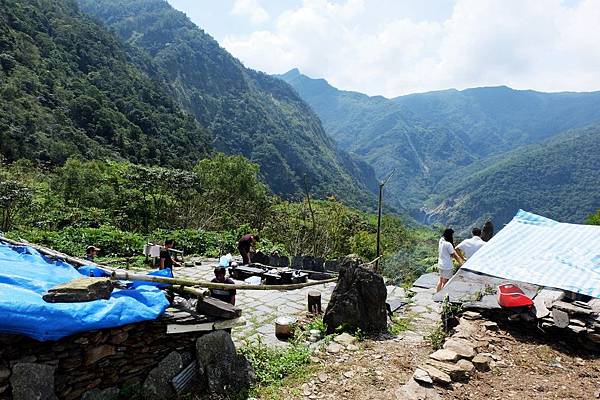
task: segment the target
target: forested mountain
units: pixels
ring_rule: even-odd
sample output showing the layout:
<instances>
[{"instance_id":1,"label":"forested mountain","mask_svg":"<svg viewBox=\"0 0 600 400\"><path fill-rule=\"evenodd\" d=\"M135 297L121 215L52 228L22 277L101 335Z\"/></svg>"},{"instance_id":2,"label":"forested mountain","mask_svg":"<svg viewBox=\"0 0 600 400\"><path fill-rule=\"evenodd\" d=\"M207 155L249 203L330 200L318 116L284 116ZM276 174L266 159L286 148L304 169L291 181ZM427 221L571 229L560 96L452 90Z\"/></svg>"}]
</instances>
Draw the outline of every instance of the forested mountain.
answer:
<instances>
[{"instance_id":1,"label":"forested mountain","mask_svg":"<svg viewBox=\"0 0 600 400\"><path fill-rule=\"evenodd\" d=\"M532 91L519 91L504 87L479 88L460 91L450 90L411 95L390 99L379 96L371 97L360 93L337 90L322 79L312 79L303 75L296 68L279 77L291 84L319 115L327 132L345 149L356 152L372 164L379 175L383 175L396 167L397 172L387 189L391 200L410 209L414 216L422 220L443 222L456 221L467 224L479 213L490 213L504 221L505 215L514 213L513 205L499 201L506 209L495 208L490 210L477 195L469 197L472 209L469 218L450 217L452 211L442 212L436 211L428 218L431 206L442 200L438 195L466 179L475 186L461 186L462 191L477 191L478 181L467 179L470 175L501 159L505 153L523 146L542 142L569 129L582 127L600 120L600 92L586 93L543 93ZM579 213L560 213L572 220L579 217ZM528 186L526 181L515 182L515 188ZM494 195L488 196L486 205L494 202ZM573 206L565 204L563 210L569 210ZM534 175L527 175L524 179L531 179ZM588 139L593 141L593 133Z\"/></svg>"},{"instance_id":2,"label":"forested mountain","mask_svg":"<svg viewBox=\"0 0 600 400\"><path fill-rule=\"evenodd\" d=\"M479 222L487 215L493 216L499 225L508 222L520 208L565 222L581 223L600 206L600 123L592 126L581 128L558 135L541 144L526 146L510 152L485 165L481 162L473 166L472 170L457 179L446 182L445 187L440 194L429 200L432 210L430 217L434 220L442 220L453 226L468 226L475 221Z\"/></svg>"},{"instance_id":3,"label":"forested mountain","mask_svg":"<svg viewBox=\"0 0 600 400\"><path fill-rule=\"evenodd\" d=\"M260 164L263 176L274 192L283 195L303 192L305 176L312 191L321 195L332 195L364 205L372 200L365 187L376 185L373 170L364 162L337 148L335 142L326 135L317 116L289 85L279 79L246 68L226 51L211 37L195 25L182 13L174 9L164 0L78 0L82 10L110 26L131 47L148 55L154 64L158 66L173 90L180 105L193 114L199 122L214 134L214 148L229 154L241 154Z\"/></svg>"},{"instance_id":4,"label":"forested mountain","mask_svg":"<svg viewBox=\"0 0 600 400\"><path fill-rule=\"evenodd\" d=\"M79 12L74 2L53 0L2 0L0 6L0 155L9 162L23 158L59 165L69 156L79 155L85 158L127 159L134 162L175 166L188 166L208 153L209 136L193 117L183 112L170 95L170 89L152 77L154 72L143 56L127 49L116 36Z\"/></svg>"}]
</instances>

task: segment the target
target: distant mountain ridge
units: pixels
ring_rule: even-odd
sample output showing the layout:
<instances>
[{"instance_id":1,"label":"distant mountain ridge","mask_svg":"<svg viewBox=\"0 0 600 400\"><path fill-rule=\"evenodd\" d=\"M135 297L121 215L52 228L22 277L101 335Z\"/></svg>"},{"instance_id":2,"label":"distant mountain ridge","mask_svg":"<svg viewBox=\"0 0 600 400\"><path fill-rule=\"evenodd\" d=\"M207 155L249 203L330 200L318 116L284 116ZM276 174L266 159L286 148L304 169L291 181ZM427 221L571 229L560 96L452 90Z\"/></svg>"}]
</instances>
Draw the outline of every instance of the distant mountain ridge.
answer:
<instances>
[{"instance_id":1,"label":"distant mountain ridge","mask_svg":"<svg viewBox=\"0 0 600 400\"><path fill-rule=\"evenodd\" d=\"M359 93L338 90L321 79L311 79L295 69L278 77L291 84L319 115L327 132L345 149L364 157L375 169L378 175L383 175L395 168L398 172L386 188L392 201L405 206L420 220L432 222L445 222L459 221L464 227L488 214L497 215L502 222L515 210L492 212L475 198L470 198L472 208L468 218L450 218L448 213L440 212L436 201L443 202L439 195L459 186L456 180L468 179L470 173L477 172L523 146L543 143L568 130L586 127L600 121L600 92L582 93L546 93L514 90L504 86L462 90L448 90L403 96L391 99L379 96L372 97ZM580 213L559 213L563 219L575 222ZM463 207L454 205L452 215L462 212ZM477 189L461 186L462 193ZM543 147L550 150L553 141Z\"/></svg>"},{"instance_id":2,"label":"distant mountain ridge","mask_svg":"<svg viewBox=\"0 0 600 400\"><path fill-rule=\"evenodd\" d=\"M166 82L172 89L179 104L191 114L214 135L213 147L228 154L241 154L260 164L263 177L274 192L286 197L302 195L306 180L312 192L322 197L332 195L356 205L364 206L373 204L373 197L367 192L375 190L377 184L373 169L365 162L340 149L324 131L318 117L287 83L263 73L248 69L226 51L211 37L195 25L182 13L172 8L165 0L78 0L81 9L109 26L131 47L145 54L159 67Z\"/></svg>"}]
</instances>

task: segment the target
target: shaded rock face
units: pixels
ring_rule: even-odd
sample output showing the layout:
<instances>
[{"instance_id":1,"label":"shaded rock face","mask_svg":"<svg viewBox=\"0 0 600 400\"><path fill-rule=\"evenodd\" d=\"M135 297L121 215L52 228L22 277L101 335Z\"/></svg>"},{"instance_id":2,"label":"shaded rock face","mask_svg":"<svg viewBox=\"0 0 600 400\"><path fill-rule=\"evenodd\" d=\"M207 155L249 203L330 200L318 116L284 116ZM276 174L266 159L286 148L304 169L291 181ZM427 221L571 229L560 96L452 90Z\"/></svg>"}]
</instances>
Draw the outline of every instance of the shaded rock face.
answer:
<instances>
[{"instance_id":1,"label":"shaded rock face","mask_svg":"<svg viewBox=\"0 0 600 400\"><path fill-rule=\"evenodd\" d=\"M382 277L376 273L366 268L360 266L361 261L356 255L351 255L342 260L337 285L333 292L323 319L327 327L328 333L333 333L337 327L344 326L350 329L360 328L364 333L379 333L387 330L386 300L387 294L386 288Z\"/></svg>"},{"instance_id":2,"label":"shaded rock face","mask_svg":"<svg viewBox=\"0 0 600 400\"><path fill-rule=\"evenodd\" d=\"M12 387L13 400L29 400L33 399L40 400L56 400L57 398L54 393L54 375L55 367L41 364L31 363L17 363L13 368L12 375L10 379Z\"/></svg>"},{"instance_id":3,"label":"shaded rock face","mask_svg":"<svg viewBox=\"0 0 600 400\"><path fill-rule=\"evenodd\" d=\"M144 394L148 400L154 399L158 400L171 398L175 398L176 394L171 384L171 380L183 369L183 363L181 355L178 352L174 351L162 360L157 367L151 370L143 385Z\"/></svg>"},{"instance_id":4,"label":"shaded rock face","mask_svg":"<svg viewBox=\"0 0 600 400\"><path fill-rule=\"evenodd\" d=\"M221 394L225 394L232 391L239 392L244 392L248 390L254 379L254 373L249 363L245 357L236 353L235 347L229 334L224 331L216 331L199 338L196 343L197 357L199 368L203 372L204 384L209 393Z\"/></svg>"}]
</instances>

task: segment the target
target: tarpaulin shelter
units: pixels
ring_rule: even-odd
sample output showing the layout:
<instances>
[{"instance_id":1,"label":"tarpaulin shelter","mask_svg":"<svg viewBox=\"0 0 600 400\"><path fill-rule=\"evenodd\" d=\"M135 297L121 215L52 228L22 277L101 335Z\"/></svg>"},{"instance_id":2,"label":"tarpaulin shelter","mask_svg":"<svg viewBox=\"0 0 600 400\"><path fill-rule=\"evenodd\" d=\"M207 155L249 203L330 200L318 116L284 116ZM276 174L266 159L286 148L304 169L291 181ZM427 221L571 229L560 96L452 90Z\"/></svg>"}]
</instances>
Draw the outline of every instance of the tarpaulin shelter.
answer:
<instances>
[{"instance_id":1,"label":"tarpaulin shelter","mask_svg":"<svg viewBox=\"0 0 600 400\"><path fill-rule=\"evenodd\" d=\"M513 219L494 237L463 265L462 269L514 281L524 282L540 286L556 288L593 297L600 298L600 226L561 223L520 209Z\"/></svg>"},{"instance_id":2,"label":"tarpaulin shelter","mask_svg":"<svg viewBox=\"0 0 600 400\"><path fill-rule=\"evenodd\" d=\"M115 289L108 300L99 300L77 303L47 303L42 298L43 294L52 287L82 277L81 273L65 261L49 259L30 246L15 246L0 242L0 333L22 334L38 340L55 340L78 332L115 327L137 322L156 319L167 308L169 304L163 292L151 284L139 284L131 289ZM82 268L84 274L89 276L90 268Z\"/></svg>"}]
</instances>

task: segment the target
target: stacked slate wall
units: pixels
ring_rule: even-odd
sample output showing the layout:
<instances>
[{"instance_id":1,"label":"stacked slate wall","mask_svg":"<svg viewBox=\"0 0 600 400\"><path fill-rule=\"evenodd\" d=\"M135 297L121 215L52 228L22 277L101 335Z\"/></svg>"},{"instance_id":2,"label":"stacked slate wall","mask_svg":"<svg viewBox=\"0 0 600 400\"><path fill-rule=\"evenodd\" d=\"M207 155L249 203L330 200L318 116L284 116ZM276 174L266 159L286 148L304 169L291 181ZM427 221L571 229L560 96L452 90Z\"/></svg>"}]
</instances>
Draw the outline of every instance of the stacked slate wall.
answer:
<instances>
[{"instance_id":1,"label":"stacked slate wall","mask_svg":"<svg viewBox=\"0 0 600 400\"><path fill-rule=\"evenodd\" d=\"M198 338L210 332L194 332L167 334L167 325L178 321L167 314L154 321L149 321L111 329L91 331L74 335L55 341L40 342L20 335L0 335L0 399L22 400L31 398L72 400L77 399L107 399L128 398L150 390L150 394L143 398L166 398L175 397L175 392L171 383L172 378L192 363L196 371L196 343Z\"/></svg>"}]
</instances>

